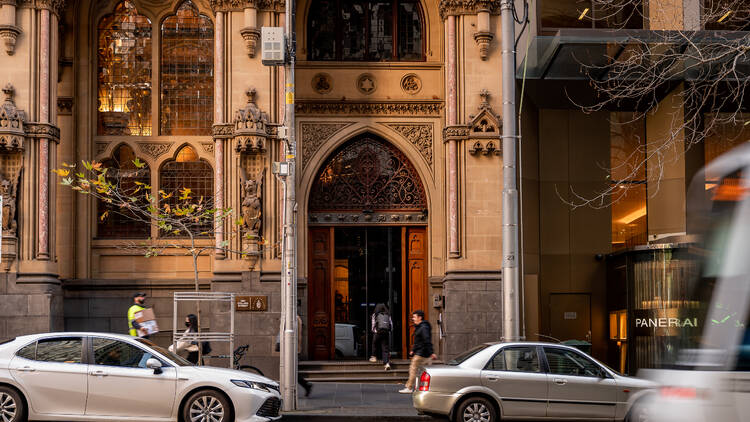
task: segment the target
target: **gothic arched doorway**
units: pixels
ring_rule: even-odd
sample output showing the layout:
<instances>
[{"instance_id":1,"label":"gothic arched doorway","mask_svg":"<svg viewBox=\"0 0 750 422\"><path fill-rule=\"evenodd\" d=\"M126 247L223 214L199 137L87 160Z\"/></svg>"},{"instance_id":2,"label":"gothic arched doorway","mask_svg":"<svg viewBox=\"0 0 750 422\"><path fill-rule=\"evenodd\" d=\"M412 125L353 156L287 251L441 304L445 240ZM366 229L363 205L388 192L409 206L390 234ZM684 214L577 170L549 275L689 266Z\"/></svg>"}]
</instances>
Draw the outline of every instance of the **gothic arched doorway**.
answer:
<instances>
[{"instance_id":1,"label":"gothic arched doorway","mask_svg":"<svg viewBox=\"0 0 750 422\"><path fill-rule=\"evenodd\" d=\"M427 244L427 197L418 173L405 154L389 143L373 135L363 134L349 141L332 153L319 169L312 186L308 209L309 241L308 313L309 357L315 360L326 360L335 357L363 358L372 355L370 317L376 304L383 303L390 308L394 327L390 341L392 356L402 358L409 345L409 318L412 310L421 309L427 311L427 282L426 278Z\"/></svg>"}]
</instances>

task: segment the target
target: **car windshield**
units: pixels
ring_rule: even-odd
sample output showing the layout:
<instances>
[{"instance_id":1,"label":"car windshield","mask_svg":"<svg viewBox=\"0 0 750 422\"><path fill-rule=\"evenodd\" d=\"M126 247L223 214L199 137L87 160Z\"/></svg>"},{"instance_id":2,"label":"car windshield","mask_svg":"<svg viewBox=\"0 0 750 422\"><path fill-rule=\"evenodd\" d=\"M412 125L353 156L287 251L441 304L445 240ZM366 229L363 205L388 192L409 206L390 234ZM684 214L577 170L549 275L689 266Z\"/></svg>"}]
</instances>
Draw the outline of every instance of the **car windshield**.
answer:
<instances>
[{"instance_id":1,"label":"car windshield","mask_svg":"<svg viewBox=\"0 0 750 422\"><path fill-rule=\"evenodd\" d=\"M471 349L459 355L447 362L447 365L451 365L456 366L461 364L467 360L481 351L485 349L490 346L487 344L482 344Z\"/></svg>"},{"instance_id":2,"label":"car windshield","mask_svg":"<svg viewBox=\"0 0 750 422\"><path fill-rule=\"evenodd\" d=\"M138 338L137 341L153 349L159 353L167 357L179 366L194 366L194 364L190 362L178 355L172 352L157 345L149 340L141 338Z\"/></svg>"}]
</instances>

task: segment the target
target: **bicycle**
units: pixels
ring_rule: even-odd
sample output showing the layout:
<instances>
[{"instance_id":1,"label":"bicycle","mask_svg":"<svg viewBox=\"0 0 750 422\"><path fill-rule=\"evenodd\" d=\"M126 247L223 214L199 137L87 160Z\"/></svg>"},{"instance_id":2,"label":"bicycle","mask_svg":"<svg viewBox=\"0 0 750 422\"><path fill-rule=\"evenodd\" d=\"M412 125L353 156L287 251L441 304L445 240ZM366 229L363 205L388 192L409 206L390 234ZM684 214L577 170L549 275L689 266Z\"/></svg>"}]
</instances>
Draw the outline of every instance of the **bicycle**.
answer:
<instances>
[{"instance_id":1,"label":"bicycle","mask_svg":"<svg viewBox=\"0 0 750 422\"><path fill-rule=\"evenodd\" d=\"M233 365L233 369L240 370L258 374L259 375L264 376L264 373L258 368L254 366L250 365L241 365L240 362L249 349L249 345L244 345L236 348L234 352ZM227 355L223 357L228 357Z\"/></svg>"}]
</instances>

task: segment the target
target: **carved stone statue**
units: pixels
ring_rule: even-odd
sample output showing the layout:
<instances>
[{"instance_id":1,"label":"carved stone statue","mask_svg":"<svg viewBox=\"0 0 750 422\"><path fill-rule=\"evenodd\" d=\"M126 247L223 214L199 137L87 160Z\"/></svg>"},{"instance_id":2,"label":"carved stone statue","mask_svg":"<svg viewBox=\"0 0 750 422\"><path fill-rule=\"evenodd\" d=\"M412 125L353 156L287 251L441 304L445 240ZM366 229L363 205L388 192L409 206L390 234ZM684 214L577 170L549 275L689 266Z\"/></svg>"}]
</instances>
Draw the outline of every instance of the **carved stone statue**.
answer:
<instances>
[{"instance_id":1,"label":"carved stone statue","mask_svg":"<svg viewBox=\"0 0 750 422\"><path fill-rule=\"evenodd\" d=\"M247 177L243 168L241 173L242 179L242 189L243 187L241 209L244 229L247 234L257 237L261 233L262 211L262 187L264 176L262 169L255 179Z\"/></svg>"},{"instance_id":2,"label":"carved stone statue","mask_svg":"<svg viewBox=\"0 0 750 422\"><path fill-rule=\"evenodd\" d=\"M15 220L18 177L13 180L7 180L0 175L0 194L3 198L2 215L2 229L3 233L13 236L15 235L17 225Z\"/></svg>"}]
</instances>

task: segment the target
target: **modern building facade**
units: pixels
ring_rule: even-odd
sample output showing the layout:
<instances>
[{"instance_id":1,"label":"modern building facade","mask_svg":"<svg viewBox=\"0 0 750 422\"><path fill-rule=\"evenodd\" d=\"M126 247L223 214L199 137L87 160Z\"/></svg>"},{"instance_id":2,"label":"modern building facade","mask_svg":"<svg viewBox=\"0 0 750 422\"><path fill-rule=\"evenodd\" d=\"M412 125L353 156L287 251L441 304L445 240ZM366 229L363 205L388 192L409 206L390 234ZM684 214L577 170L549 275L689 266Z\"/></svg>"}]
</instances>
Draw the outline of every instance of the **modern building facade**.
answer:
<instances>
[{"instance_id":1,"label":"modern building facade","mask_svg":"<svg viewBox=\"0 0 750 422\"><path fill-rule=\"evenodd\" d=\"M158 228L115 216L100 218L106 207L61 185L51 169L86 159L101 162L158 191L186 187L245 218L234 237L232 223L198 241L201 246L229 245L199 257L200 289L261 298L260 311L237 311L238 344L250 343L252 360L273 375L279 359L274 347L280 319L280 238L283 186L271 172L272 162L284 160L278 128L283 121L284 70L261 65L259 28L284 25L282 0L4 0L0 9L5 102L0 110L0 175L3 185L2 297L0 336L50 330L126 331L125 313L133 291L148 291L166 343L172 328L172 292L194 289L192 257L180 248L149 258L125 245L155 242L163 235ZM453 356L476 343L501 339L501 156L500 1L424 0L298 0L295 24L297 38L296 106L299 288L304 357L319 361L348 353L336 347L337 331L351 325L365 355L370 347L364 336L375 303L389 303L394 319L393 351L402 357L410 344L409 314L423 308L433 325L435 345L443 358ZM519 88L525 75L522 117L522 190L525 335L591 341L595 356L606 357L610 348L606 260L598 259L618 249L647 243L649 237L686 232L684 190L692 174L704 161L702 154L677 152L658 193L643 173L626 200L607 207L572 209L565 199L571 188L592 193L616 177L601 169L669 128L661 109L643 121L630 122L627 109L584 114L565 97L566 89L587 91L585 80L562 62L566 55L543 56L546 41L577 31L577 37L598 37L597 21L582 29L581 6L572 2L539 0L530 3L530 22L519 43ZM203 311L203 328L227 329L228 310L215 306ZM643 19L626 27L649 30ZM134 172L135 157L148 165ZM524 71L523 55L535 56ZM179 315L196 310L181 304Z\"/></svg>"}]
</instances>

